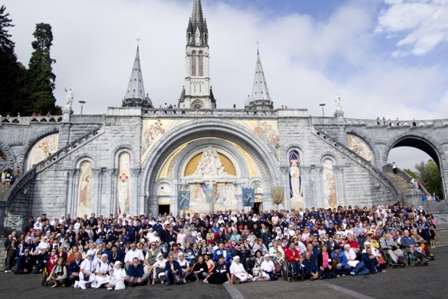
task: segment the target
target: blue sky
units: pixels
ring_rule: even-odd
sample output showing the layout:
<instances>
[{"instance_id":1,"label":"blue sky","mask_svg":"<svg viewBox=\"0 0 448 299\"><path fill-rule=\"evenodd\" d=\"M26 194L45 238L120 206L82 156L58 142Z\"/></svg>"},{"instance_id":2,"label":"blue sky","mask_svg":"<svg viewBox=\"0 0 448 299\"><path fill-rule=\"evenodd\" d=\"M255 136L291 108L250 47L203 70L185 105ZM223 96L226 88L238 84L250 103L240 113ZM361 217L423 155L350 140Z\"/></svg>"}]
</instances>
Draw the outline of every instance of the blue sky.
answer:
<instances>
[{"instance_id":1,"label":"blue sky","mask_svg":"<svg viewBox=\"0 0 448 299\"><path fill-rule=\"evenodd\" d=\"M252 87L256 57L256 40L260 41L260 53L270 93L276 107L307 108L311 115L321 115L319 103L326 103L326 115L332 115L334 110L334 96L337 92L341 96L345 117L358 118L421 119L447 118L448 111L448 0L203 0L204 15L207 19L210 37L211 81L219 108L242 107ZM11 29L19 60L27 66L31 51L32 34L36 23L47 22L53 26L54 41L51 53L56 62L54 70L57 77L55 95L60 105L64 103L65 96L64 87L73 86L75 91L75 111L79 110L78 100L85 100L84 113L103 114L109 106L119 106L125 93L135 54L137 37L141 37L140 52L145 88L156 106L167 102L175 104L180 94L184 80L185 32L193 0L34 0L3 0L16 27Z\"/></svg>"}]
</instances>

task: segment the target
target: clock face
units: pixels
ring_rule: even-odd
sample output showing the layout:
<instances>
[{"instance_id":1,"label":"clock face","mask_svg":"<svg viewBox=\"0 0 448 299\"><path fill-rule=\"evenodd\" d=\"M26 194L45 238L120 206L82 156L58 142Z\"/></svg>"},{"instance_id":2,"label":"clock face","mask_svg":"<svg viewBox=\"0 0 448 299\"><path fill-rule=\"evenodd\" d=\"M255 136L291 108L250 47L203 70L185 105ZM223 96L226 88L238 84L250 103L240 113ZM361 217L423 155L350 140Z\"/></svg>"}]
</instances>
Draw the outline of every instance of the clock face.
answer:
<instances>
[{"instance_id":1,"label":"clock face","mask_svg":"<svg viewBox=\"0 0 448 299\"><path fill-rule=\"evenodd\" d=\"M204 105L202 101L200 100L196 100L192 102L191 107L194 109L201 109Z\"/></svg>"}]
</instances>

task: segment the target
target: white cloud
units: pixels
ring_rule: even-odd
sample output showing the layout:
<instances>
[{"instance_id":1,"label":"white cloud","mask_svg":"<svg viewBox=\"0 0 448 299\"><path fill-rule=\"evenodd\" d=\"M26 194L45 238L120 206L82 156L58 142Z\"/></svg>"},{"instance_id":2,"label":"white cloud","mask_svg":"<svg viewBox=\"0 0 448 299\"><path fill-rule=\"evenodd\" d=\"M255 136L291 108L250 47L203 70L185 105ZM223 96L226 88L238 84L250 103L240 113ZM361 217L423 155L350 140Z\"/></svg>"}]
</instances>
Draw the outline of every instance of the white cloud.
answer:
<instances>
[{"instance_id":1,"label":"white cloud","mask_svg":"<svg viewBox=\"0 0 448 299\"><path fill-rule=\"evenodd\" d=\"M397 1L385 0L386 4L390 6L386 10L382 11L378 18L378 25L374 32L379 33L387 33L389 38L401 37L396 46L410 48L404 52L409 52L417 56L426 54L440 44L448 41L448 0L407 0ZM404 55L398 55L394 52L392 57L401 57Z\"/></svg>"},{"instance_id":2,"label":"white cloud","mask_svg":"<svg viewBox=\"0 0 448 299\"><path fill-rule=\"evenodd\" d=\"M327 20L317 21L312 16L294 13L281 17L269 16L253 7L243 10L217 1L203 0L204 12L209 28L212 84L219 108L242 107L247 96L251 92L256 58L256 40L260 41L261 56L268 86L276 107L287 105L291 108L308 108L311 115L321 115L320 103L326 103L326 115L334 114L334 94L340 93L346 117L373 118L381 116L388 118L440 118L448 115L448 107L439 101L447 92L446 69L439 65L427 66L400 65L375 52L377 42L373 33L377 12L352 2L341 5ZM20 61L26 65L31 53L32 33L37 22L48 22L53 26L54 40L51 56L57 60L53 70L57 76L55 95L59 105L63 105L65 97L64 86L75 86L75 112L80 112L79 100L85 100L84 113L103 114L109 106L120 106L125 93L135 54L137 37L141 37L140 52L145 88L156 106L166 102L175 104L180 95L184 79L185 33L193 1L165 0L127 1L123 0L71 1L45 0L24 2L13 0L6 0L6 5L16 27L11 29ZM398 50L397 56L408 55L405 50Z\"/></svg>"}]
</instances>

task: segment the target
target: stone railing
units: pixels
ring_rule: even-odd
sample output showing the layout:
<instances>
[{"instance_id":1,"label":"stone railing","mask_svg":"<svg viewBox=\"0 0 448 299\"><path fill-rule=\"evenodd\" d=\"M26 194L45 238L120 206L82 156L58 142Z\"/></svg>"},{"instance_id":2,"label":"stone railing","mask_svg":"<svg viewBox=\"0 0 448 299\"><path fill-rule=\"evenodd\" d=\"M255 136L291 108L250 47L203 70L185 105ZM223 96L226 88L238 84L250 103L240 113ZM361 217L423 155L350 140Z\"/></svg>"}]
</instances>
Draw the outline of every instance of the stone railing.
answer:
<instances>
[{"instance_id":1,"label":"stone railing","mask_svg":"<svg viewBox=\"0 0 448 299\"><path fill-rule=\"evenodd\" d=\"M362 119L348 118L344 118L345 125L350 126L355 126L378 127L387 127L391 128L410 127L443 127L448 126L448 119L424 120L386 120Z\"/></svg>"},{"instance_id":2,"label":"stone railing","mask_svg":"<svg viewBox=\"0 0 448 299\"><path fill-rule=\"evenodd\" d=\"M206 109L197 110L191 109L157 109L142 109L142 116L155 117L173 117L171 116L180 117L220 117L247 117L251 118L266 117L277 117L278 113L277 114L278 110L255 110L233 109L218 109L214 110Z\"/></svg>"},{"instance_id":3,"label":"stone railing","mask_svg":"<svg viewBox=\"0 0 448 299\"><path fill-rule=\"evenodd\" d=\"M4 195L3 199L6 203L6 208L8 207L13 199L17 193L21 190L31 181L35 178L37 174L41 172L48 167L65 157L72 152L86 144L88 142L100 135L101 131L104 130L102 124L95 129L87 133L79 138L75 140L45 159L35 165L16 180L14 184L9 188L8 192Z\"/></svg>"},{"instance_id":4,"label":"stone railing","mask_svg":"<svg viewBox=\"0 0 448 299\"><path fill-rule=\"evenodd\" d=\"M405 180L409 183L409 189L414 189L411 182L412 182L413 178L407 173L401 169L399 168L397 168L397 175ZM388 173L393 173L393 168L392 164L387 164L382 167L383 172ZM420 193L430 194L426 188L422 185L421 184L421 189Z\"/></svg>"},{"instance_id":5,"label":"stone railing","mask_svg":"<svg viewBox=\"0 0 448 299\"><path fill-rule=\"evenodd\" d=\"M62 121L62 116L58 115L54 115L56 116L37 116L21 117L15 116L17 117L1 117L0 120L0 126L3 125L7 124L18 125L28 125L36 123L43 123L41 124L50 123L58 123Z\"/></svg>"},{"instance_id":6,"label":"stone railing","mask_svg":"<svg viewBox=\"0 0 448 299\"><path fill-rule=\"evenodd\" d=\"M316 130L316 134L323 140L359 164L370 172L374 176L380 181L386 184L396 198L401 198L402 196L401 192L389 178L378 168L373 165L373 164L351 150L346 146L339 142L333 139L320 130Z\"/></svg>"}]
</instances>

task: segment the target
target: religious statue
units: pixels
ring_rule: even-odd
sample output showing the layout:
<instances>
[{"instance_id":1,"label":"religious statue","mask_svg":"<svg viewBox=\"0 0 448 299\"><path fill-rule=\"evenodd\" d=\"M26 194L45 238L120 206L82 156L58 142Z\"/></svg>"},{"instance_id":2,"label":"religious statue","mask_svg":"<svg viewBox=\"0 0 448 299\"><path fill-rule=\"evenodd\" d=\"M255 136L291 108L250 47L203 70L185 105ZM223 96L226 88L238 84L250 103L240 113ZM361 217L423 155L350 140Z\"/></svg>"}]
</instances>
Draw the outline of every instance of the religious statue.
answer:
<instances>
[{"instance_id":1,"label":"religious statue","mask_svg":"<svg viewBox=\"0 0 448 299\"><path fill-rule=\"evenodd\" d=\"M291 191L291 199L294 201L300 201L302 196L301 197L301 193L300 170L298 166L298 160L294 159L289 163L291 163L290 168Z\"/></svg>"},{"instance_id":2,"label":"religious statue","mask_svg":"<svg viewBox=\"0 0 448 299\"><path fill-rule=\"evenodd\" d=\"M206 178L229 177L229 174L225 172L225 169L220 160L218 153L215 149L211 147L207 147L202 154L200 161L199 161L195 172L191 177L198 178Z\"/></svg>"},{"instance_id":3,"label":"religious statue","mask_svg":"<svg viewBox=\"0 0 448 299\"><path fill-rule=\"evenodd\" d=\"M342 110L341 101L341 97L337 94L336 94L334 99L336 104L336 108L337 112L338 110Z\"/></svg>"},{"instance_id":4,"label":"religious statue","mask_svg":"<svg viewBox=\"0 0 448 299\"><path fill-rule=\"evenodd\" d=\"M68 87L70 88L65 88L66 94L67 92L66 99L66 106L71 107L72 105L73 100L74 96L73 87Z\"/></svg>"}]
</instances>

